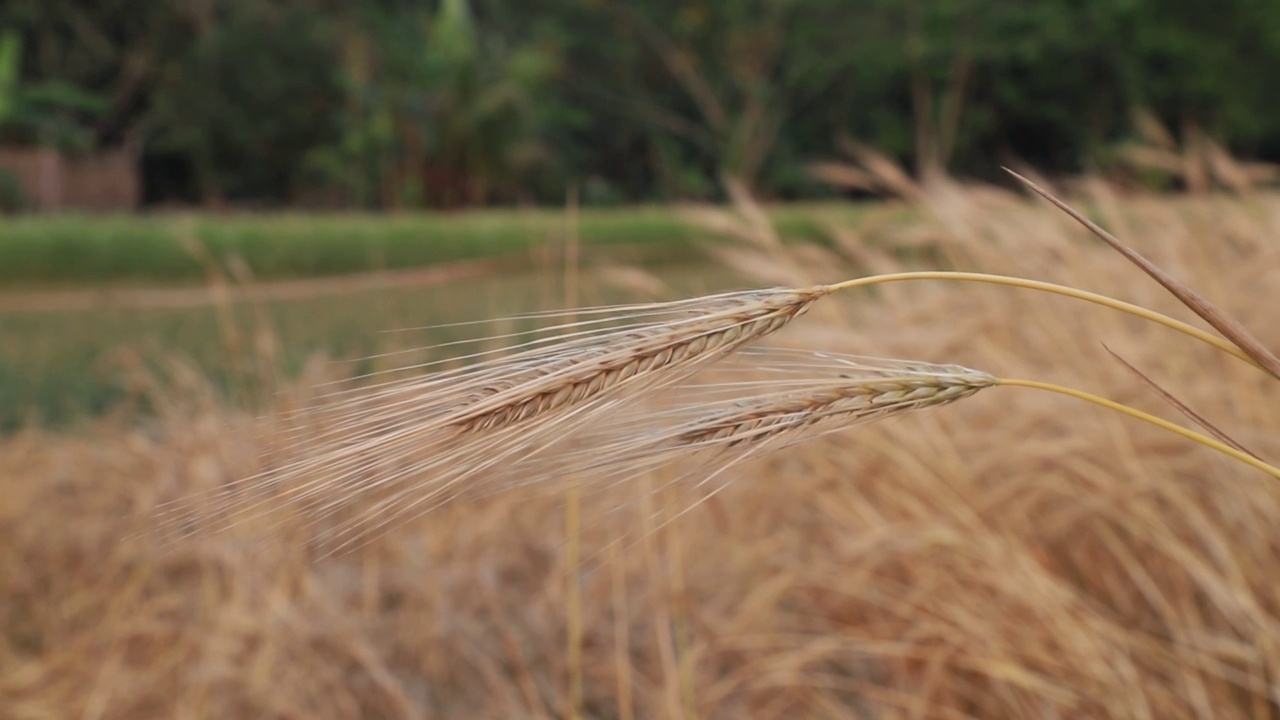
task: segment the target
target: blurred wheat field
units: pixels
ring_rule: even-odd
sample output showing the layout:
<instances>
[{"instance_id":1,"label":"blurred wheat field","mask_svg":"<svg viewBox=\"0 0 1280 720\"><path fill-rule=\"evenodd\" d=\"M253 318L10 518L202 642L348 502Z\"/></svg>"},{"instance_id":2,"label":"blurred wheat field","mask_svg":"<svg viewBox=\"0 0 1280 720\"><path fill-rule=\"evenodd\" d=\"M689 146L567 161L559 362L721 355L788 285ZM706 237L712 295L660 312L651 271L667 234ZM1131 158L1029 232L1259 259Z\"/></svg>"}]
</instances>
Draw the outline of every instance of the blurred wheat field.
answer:
<instances>
[{"instance_id":1,"label":"blurred wheat field","mask_svg":"<svg viewBox=\"0 0 1280 720\"><path fill-rule=\"evenodd\" d=\"M156 412L148 423L108 419L74 433L20 432L0 444L0 718L649 718L1276 717L1280 708L1280 483L1169 434L1067 399L1018 388L993 388L963 402L816 438L727 469L718 493L664 484L684 471L678 461L581 499L581 537L566 542L566 494L532 486L452 503L344 554L319 557L296 518L285 511L163 551L144 531L157 504L251 474L272 438L268 425L226 405L198 372L176 361L165 376L141 378ZM817 350L948 363L1085 389L1174 420L1183 419L1107 353L1112 349L1264 459L1280 458L1277 389L1264 373L1161 327L1071 300L977 285L911 281L827 298L769 342ZM1002 191L943 185L923 195L909 221L892 206L830 231L830 244L782 243L752 204L692 219L738 240L716 259L759 285L801 285L899 269L893 248L936 248L951 268L1033 277L1108 294L1180 317L1189 316L1164 291L1055 210ZM1121 195L1091 183L1082 198L1108 228L1244 322L1270 348L1280 347L1280 197L1161 199ZM282 410L302 404L327 373L317 366L278 398Z\"/></svg>"}]
</instances>

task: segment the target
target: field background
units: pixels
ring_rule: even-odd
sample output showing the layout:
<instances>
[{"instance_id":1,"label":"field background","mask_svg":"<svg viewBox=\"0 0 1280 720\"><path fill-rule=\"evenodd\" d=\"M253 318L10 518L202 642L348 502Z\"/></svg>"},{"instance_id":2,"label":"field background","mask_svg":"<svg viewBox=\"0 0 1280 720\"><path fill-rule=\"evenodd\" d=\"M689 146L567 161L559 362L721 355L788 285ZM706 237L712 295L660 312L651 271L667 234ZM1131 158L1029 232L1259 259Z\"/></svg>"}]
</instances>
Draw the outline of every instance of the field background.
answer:
<instances>
[{"instance_id":1,"label":"field background","mask_svg":"<svg viewBox=\"0 0 1280 720\"><path fill-rule=\"evenodd\" d=\"M0 234L0 282L4 289L31 287L77 287L83 283L110 284L143 283L165 285L202 283L210 269L208 261L236 258L253 278L264 281L395 270L464 260L545 254L545 245L564 241L568 224L564 211L553 208L497 209L449 213L405 213L390 215L347 213L159 213L148 215L27 215L7 219ZM669 261L692 259L698 244L715 238L681 219L678 205L619 208L588 208L577 213L573 226L577 240L589 251L621 258L637 253ZM812 241L822 238L824 226L849 221L861 214L857 203L814 202L779 205L769 215L786 237Z\"/></svg>"},{"instance_id":2,"label":"field background","mask_svg":"<svg viewBox=\"0 0 1280 720\"><path fill-rule=\"evenodd\" d=\"M1008 379L1057 383L1232 440L1244 462L1135 419L1025 384L988 387L947 406L892 413L759 454L740 442L719 455L660 453L629 474L598 470L654 438L661 411L703 405L688 385L636 395L637 423L588 422L591 432L522 453L513 473L494 466L493 446L464 443L441 457L425 411L446 394L344 417L326 404L388 378L414 378L528 337L538 325L592 306L684 299L730 289L806 286L915 269L994 272L1073 286L1204 324L1148 277L1005 172L1010 168L1047 186L1280 350L1280 3L1275 0L561 0L3 0L0 4L0 720L497 720L1280 719L1280 483L1261 470L1280 460L1280 405L1274 376L1164 327L1069 298L987 285L914 279L834 293L767 341L787 348L962 365ZM394 523L370 495L440 487L458 469L481 469L434 511ZM338 555L321 551L360 512L389 523ZM302 501L247 509L226 501L243 484ZM756 362L733 376L744 393L778 376ZM573 455L611 426L615 441ZM379 433L369 452L352 426ZM592 471L560 472L570 456Z\"/></svg>"},{"instance_id":3,"label":"field background","mask_svg":"<svg viewBox=\"0 0 1280 720\"><path fill-rule=\"evenodd\" d=\"M732 287L731 273L708 262L706 250L726 239L685 219L679 207L581 211L571 227L564 210L491 211L400 217L333 215L287 216L26 217L5 223L0 233L0 428L10 431L27 421L59 426L85 414L102 414L126 395L111 359L130 352L152 357L167 352L190 358L228 392L242 392L241 356L254 339L235 336L255 322L272 335L279 370L289 376L313 353L350 361L384 352L405 339L385 331L502 317L561 300L566 246L572 236L590 300L600 301L625 295L625 268L646 268L689 293ZM857 204L812 203L778 207L769 214L781 233L797 242L827 242L824 229L849 223L866 211ZM437 339L419 333L413 342L426 345L458 339L447 333Z\"/></svg>"},{"instance_id":4,"label":"field background","mask_svg":"<svg viewBox=\"0 0 1280 720\"><path fill-rule=\"evenodd\" d=\"M530 254L525 271L496 270L439 285L363 291L288 302L254 301L254 281L214 272L208 307L8 313L3 326L38 358L22 375L49 371L46 409L84 392L65 368L98 366L99 378L116 378L124 399L57 431L26 424L0 441L0 591L6 599L0 697L8 717L585 717L604 718L833 717L1273 717L1280 713L1280 591L1272 580L1280 553L1280 483L1168 434L1061 398L1001 387L951 406L827 436L734 468L722 493L683 486L649 495L643 488L680 474L680 463L582 497L582 532L567 535L563 488L533 488L448 506L337 558L315 556L296 518L272 515L266 541L249 526L163 550L146 531L156 504L251 473L272 431L253 416L300 402L317 382L440 356L423 345L496 330L472 325L430 335L376 331L564 306L571 287L583 303L682 296L730 286L805 284L932 263L1064 282L1186 316L1165 293L1057 212L1006 191L945 184L912 204L884 203L825 223L821 238L777 234L751 202L683 219L718 240L702 260L574 267L561 238ZM1250 367L1161 328L1067 300L978 286L910 283L829 299L777 338L785 346L959 363L1008 376L1056 381L1179 418L1103 348L1115 350L1264 458L1280 455L1274 383ZM1080 199L1095 217L1242 319L1272 348L1280 344L1269 288L1280 287L1280 200L1269 193L1182 199L1121 195L1096 182ZM419 348L356 365L307 362L316 351L341 359Z\"/></svg>"}]
</instances>

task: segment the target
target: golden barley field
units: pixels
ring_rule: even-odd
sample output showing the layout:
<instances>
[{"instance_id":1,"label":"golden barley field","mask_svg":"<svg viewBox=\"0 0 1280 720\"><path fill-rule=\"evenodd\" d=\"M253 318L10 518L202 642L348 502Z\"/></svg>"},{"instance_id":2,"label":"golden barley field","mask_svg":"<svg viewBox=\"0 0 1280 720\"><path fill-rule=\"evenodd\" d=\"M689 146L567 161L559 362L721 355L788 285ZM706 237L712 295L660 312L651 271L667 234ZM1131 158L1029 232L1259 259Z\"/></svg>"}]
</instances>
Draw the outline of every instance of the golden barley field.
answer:
<instances>
[{"instance_id":1,"label":"golden barley field","mask_svg":"<svg viewBox=\"0 0 1280 720\"><path fill-rule=\"evenodd\" d=\"M465 431L489 433L481 446L430 425L454 388L427 380L396 414L367 393L336 416L313 404L334 371L317 366L281 389L262 416L229 407L189 365L177 361L135 380L155 411L146 421L116 416L62 432L27 430L0 440L0 716L3 720L213 718L684 718L1277 718L1280 709L1280 479L1155 426L1067 397L1026 387L996 385L933 408L928 401L810 432L803 426L764 453L727 442L721 454L646 445L671 402L693 413L706 396L657 383L626 404L601 403L515 445L511 417L554 405L556 394L506 416L472 414ZM898 359L1070 386L1196 428L1116 355L1266 463L1280 462L1280 383L1256 367L1168 328L1073 298L970 282L910 280L832 292L770 332L720 345L747 387L768 387L766 360L792 351ZM1039 279L1118 298L1204 326L1162 288L1061 212L1024 194L948 183L921 193L907 213L892 203L852 224L829 227L827 243L783 243L750 201L689 218L733 240L714 249L714 262L755 287L803 287L934 263L943 268ZM1268 348L1280 348L1280 197L1263 194L1156 199L1085 182L1068 197L1095 220L1246 325ZM283 502L222 504L220 517L167 525L185 538L158 533L157 507L203 492L212 499L281 463L296 470L270 476L308 490ZM450 490L418 505L395 500L448 476ZM341 450L356 431L375 442L360 465ZM511 332L502 323L475 327L476 337ZM581 379L574 398L609 389ZM360 489L395 476L387 496ZM607 462L626 451L635 461L619 470ZM333 537L359 537L333 553ZM443 359L449 348L411 356ZM697 370L716 376L721 359Z\"/></svg>"}]
</instances>

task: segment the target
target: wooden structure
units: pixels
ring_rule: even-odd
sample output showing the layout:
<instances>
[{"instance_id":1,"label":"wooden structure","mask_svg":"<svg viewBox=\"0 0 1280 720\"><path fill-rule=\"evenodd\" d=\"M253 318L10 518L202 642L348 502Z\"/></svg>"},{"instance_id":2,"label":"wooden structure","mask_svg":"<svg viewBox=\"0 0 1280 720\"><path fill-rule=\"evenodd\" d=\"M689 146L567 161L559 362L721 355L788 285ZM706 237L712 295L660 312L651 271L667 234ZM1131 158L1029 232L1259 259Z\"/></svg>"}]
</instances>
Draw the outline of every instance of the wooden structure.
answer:
<instances>
[{"instance_id":1,"label":"wooden structure","mask_svg":"<svg viewBox=\"0 0 1280 720\"><path fill-rule=\"evenodd\" d=\"M81 155L68 155L54 149L0 147L0 172L9 171L16 179L25 209L39 212L78 211L107 212L124 212L136 210L142 202L142 186L139 157L136 148L127 146Z\"/></svg>"}]
</instances>

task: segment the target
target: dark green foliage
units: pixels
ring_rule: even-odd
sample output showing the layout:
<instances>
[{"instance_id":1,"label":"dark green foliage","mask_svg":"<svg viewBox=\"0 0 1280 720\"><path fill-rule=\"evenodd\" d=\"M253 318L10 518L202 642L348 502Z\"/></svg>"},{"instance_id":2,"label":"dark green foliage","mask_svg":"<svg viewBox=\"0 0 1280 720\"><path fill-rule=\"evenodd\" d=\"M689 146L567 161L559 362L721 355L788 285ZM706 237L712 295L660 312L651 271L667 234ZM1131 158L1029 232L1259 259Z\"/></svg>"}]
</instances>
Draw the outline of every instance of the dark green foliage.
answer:
<instances>
[{"instance_id":1,"label":"dark green foliage","mask_svg":"<svg viewBox=\"0 0 1280 720\"><path fill-rule=\"evenodd\" d=\"M1280 5L1272 0L858 0L381 0L359 3L292 0L10 0L0 6L0 25L22 34L22 87L42 89L99 143L139 135L150 152L183 155L197 168L205 198L385 207L448 206L519 202L562 203L567 189L577 185L585 202L715 198L724 174L734 174L773 197L817 197L831 191L806 178L804 164L836 154L836 139L844 134L886 151L913 168L943 167L960 174L990 174L1014 156L1052 172L1085 169L1131 135L1131 112L1147 108L1172 129L1201 128L1242 154L1280 161L1280 93L1274 92L1274 67L1280 67ZM102 101L96 109L65 102L71 89Z\"/></svg>"},{"instance_id":2,"label":"dark green foliage","mask_svg":"<svg viewBox=\"0 0 1280 720\"><path fill-rule=\"evenodd\" d=\"M105 109L105 102L61 79L49 79L34 83L22 82L21 67L23 43L21 34L12 29L5 29L0 35L0 141L33 144L37 143L69 150L80 150L92 144L86 124ZM0 185L0 210L8 210L6 186Z\"/></svg>"},{"instance_id":3,"label":"dark green foliage","mask_svg":"<svg viewBox=\"0 0 1280 720\"><path fill-rule=\"evenodd\" d=\"M0 169L0 214L11 214L25 209L26 202L16 176L12 171L5 169Z\"/></svg>"},{"instance_id":4,"label":"dark green foliage","mask_svg":"<svg viewBox=\"0 0 1280 720\"><path fill-rule=\"evenodd\" d=\"M338 140L337 114L342 102L336 51L324 16L303 9L269 8L235 11L196 41L172 78L160 89L152 121L158 129L153 144L156 149L189 153L195 162L205 192L233 199L287 201L296 186L304 159L315 149Z\"/></svg>"},{"instance_id":5,"label":"dark green foliage","mask_svg":"<svg viewBox=\"0 0 1280 720\"><path fill-rule=\"evenodd\" d=\"M554 46L518 42L476 21L466 0L445 0L437 12L429 13L415 7L366 8L340 37L345 63L341 74L349 97L341 115L342 139L310 157L317 180L346 190L348 199L362 205L451 207L529 198L541 170L552 165L553 148L539 137L561 108L549 85L560 69Z\"/></svg>"}]
</instances>

